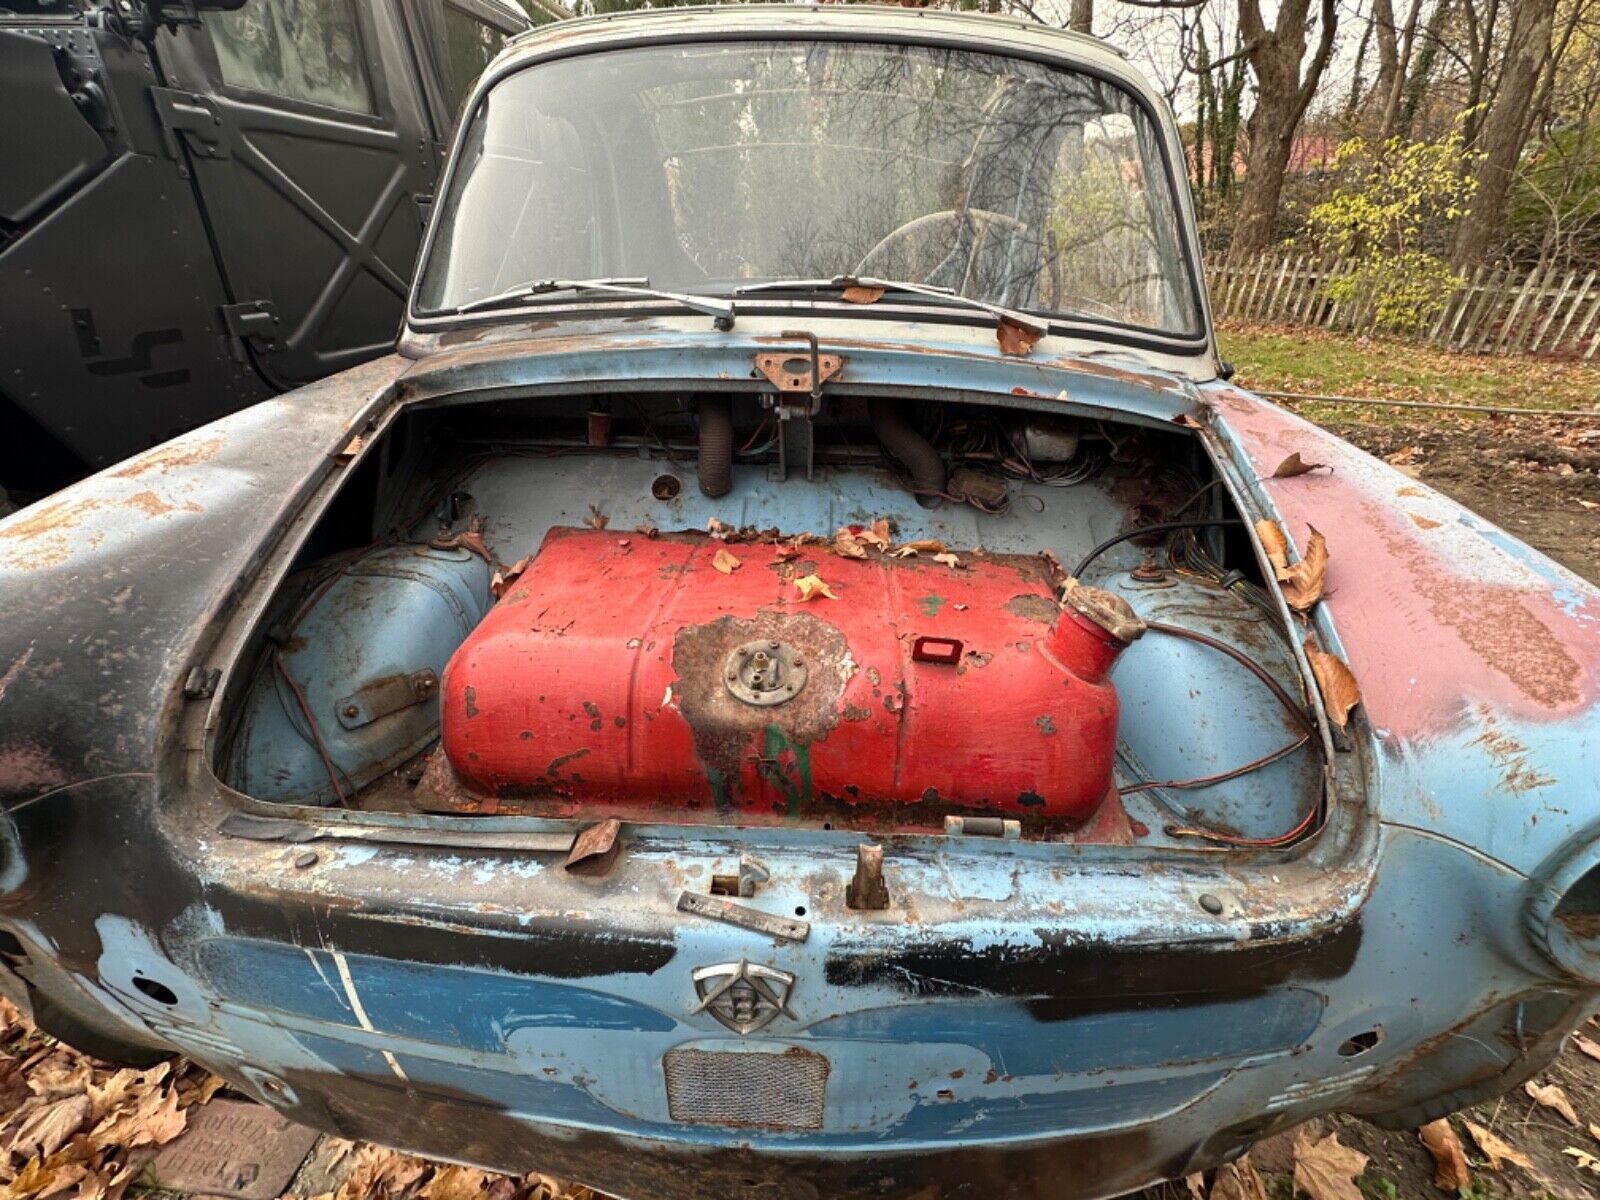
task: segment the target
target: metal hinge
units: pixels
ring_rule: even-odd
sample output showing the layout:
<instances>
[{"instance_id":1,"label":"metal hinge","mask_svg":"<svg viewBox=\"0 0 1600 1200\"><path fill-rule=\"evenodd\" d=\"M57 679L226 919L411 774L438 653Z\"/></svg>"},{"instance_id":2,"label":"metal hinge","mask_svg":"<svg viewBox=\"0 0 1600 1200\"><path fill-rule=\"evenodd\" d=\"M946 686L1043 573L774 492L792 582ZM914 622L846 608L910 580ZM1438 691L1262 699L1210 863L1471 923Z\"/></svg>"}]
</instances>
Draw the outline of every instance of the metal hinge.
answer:
<instances>
[{"instance_id":1,"label":"metal hinge","mask_svg":"<svg viewBox=\"0 0 1600 1200\"><path fill-rule=\"evenodd\" d=\"M243 363L245 359L246 339L250 340L257 351L268 351L278 348L277 329L279 323L273 303L264 299L220 306L219 312L230 339L235 358Z\"/></svg>"},{"instance_id":2,"label":"metal hinge","mask_svg":"<svg viewBox=\"0 0 1600 1200\"><path fill-rule=\"evenodd\" d=\"M163 144L168 155L179 164L180 173L187 177L187 166L180 147L178 134L184 135L191 151L201 157L212 159L226 159L230 154L226 130L220 110L215 101L203 94L156 86L148 88L162 129Z\"/></svg>"}]
</instances>

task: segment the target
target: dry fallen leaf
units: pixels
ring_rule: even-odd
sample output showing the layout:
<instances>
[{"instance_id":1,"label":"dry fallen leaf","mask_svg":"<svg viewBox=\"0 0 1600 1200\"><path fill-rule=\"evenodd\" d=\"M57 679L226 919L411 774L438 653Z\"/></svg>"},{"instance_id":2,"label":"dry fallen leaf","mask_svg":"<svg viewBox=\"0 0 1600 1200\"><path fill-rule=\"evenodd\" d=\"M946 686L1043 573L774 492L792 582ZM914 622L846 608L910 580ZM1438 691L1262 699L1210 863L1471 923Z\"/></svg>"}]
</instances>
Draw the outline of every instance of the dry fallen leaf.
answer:
<instances>
[{"instance_id":1,"label":"dry fallen leaf","mask_svg":"<svg viewBox=\"0 0 1600 1200\"><path fill-rule=\"evenodd\" d=\"M1600 1062L1600 1045L1580 1033L1574 1033L1572 1037L1573 1045L1583 1054Z\"/></svg>"},{"instance_id":2,"label":"dry fallen leaf","mask_svg":"<svg viewBox=\"0 0 1600 1200\"><path fill-rule=\"evenodd\" d=\"M905 543L895 548L891 553L894 557L903 558L916 556L920 554L934 554L945 553L946 545L941 541L933 539L925 539Z\"/></svg>"},{"instance_id":3,"label":"dry fallen leaf","mask_svg":"<svg viewBox=\"0 0 1600 1200\"><path fill-rule=\"evenodd\" d=\"M718 571L729 576L743 565L742 560L724 548L719 548L713 558L712 565Z\"/></svg>"},{"instance_id":4,"label":"dry fallen leaf","mask_svg":"<svg viewBox=\"0 0 1600 1200\"><path fill-rule=\"evenodd\" d=\"M1554 1084L1542 1085L1530 1080L1524 1084L1524 1091L1539 1104L1557 1112L1572 1125L1581 1128L1582 1124L1562 1088Z\"/></svg>"},{"instance_id":5,"label":"dry fallen leaf","mask_svg":"<svg viewBox=\"0 0 1600 1200\"><path fill-rule=\"evenodd\" d=\"M1598 1141L1600 1141L1600 1125L1590 1122L1587 1127L1589 1134Z\"/></svg>"},{"instance_id":6,"label":"dry fallen leaf","mask_svg":"<svg viewBox=\"0 0 1600 1200\"><path fill-rule=\"evenodd\" d=\"M781 545L774 548L774 557L777 562L788 562L798 557L801 553L800 547L791 545Z\"/></svg>"},{"instance_id":7,"label":"dry fallen leaf","mask_svg":"<svg viewBox=\"0 0 1600 1200\"><path fill-rule=\"evenodd\" d=\"M1235 1162L1218 1167L1208 1200L1267 1200L1264 1182L1246 1154Z\"/></svg>"},{"instance_id":8,"label":"dry fallen leaf","mask_svg":"<svg viewBox=\"0 0 1600 1200\"><path fill-rule=\"evenodd\" d=\"M842 528L835 533L832 547L835 554L841 557L856 559L866 559L868 550L848 528Z\"/></svg>"},{"instance_id":9,"label":"dry fallen leaf","mask_svg":"<svg viewBox=\"0 0 1600 1200\"><path fill-rule=\"evenodd\" d=\"M1272 473L1272 478L1292 478L1323 469L1329 469L1326 464L1305 462L1297 450L1285 458Z\"/></svg>"},{"instance_id":10,"label":"dry fallen leaf","mask_svg":"<svg viewBox=\"0 0 1600 1200\"><path fill-rule=\"evenodd\" d=\"M1313 607L1322 596L1328 561L1328 553L1325 540L1316 527L1308 526L1309 534L1304 553L1299 561L1293 564L1288 563L1288 542L1280 526L1268 519L1256 523L1256 531L1280 584L1286 603L1296 611L1304 612Z\"/></svg>"},{"instance_id":11,"label":"dry fallen leaf","mask_svg":"<svg viewBox=\"0 0 1600 1200\"><path fill-rule=\"evenodd\" d=\"M828 584L815 574L797 578L794 582L800 602L808 601L819 595L832 599L838 599L837 595L832 591Z\"/></svg>"},{"instance_id":12,"label":"dry fallen leaf","mask_svg":"<svg viewBox=\"0 0 1600 1200\"><path fill-rule=\"evenodd\" d=\"M962 565L957 555L953 553L945 552L932 555L934 561L953 568L960 568Z\"/></svg>"},{"instance_id":13,"label":"dry fallen leaf","mask_svg":"<svg viewBox=\"0 0 1600 1200\"><path fill-rule=\"evenodd\" d=\"M433 1176L418 1192L419 1200L476 1200L489 1178L487 1173L473 1168L454 1165L447 1165L438 1168Z\"/></svg>"},{"instance_id":14,"label":"dry fallen leaf","mask_svg":"<svg viewBox=\"0 0 1600 1200\"><path fill-rule=\"evenodd\" d=\"M595 504L589 504L589 516L584 518L585 524L597 530L602 530L606 528L610 518L601 512Z\"/></svg>"},{"instance_id":15,"label":"dry fallen leaf","mask_svg":"<svg viewBox=\"0 0 1600 1200\"><path fill-rule=\"evenodd\" d=\"M1490 1169L1499 1171L1504 1162L1510 1162L1531 1172L1535 1169L1529 1156L1515 1148L1488 1129L1463 1118L1462 1125L1485 1158Z\"/></svg>"},{"instance_id":16,"label":"dry fallen leaf","mask_svg":"<svg viewBox=\"0 0 1600 1200\"><path fill-rule=\"evenodd\" d=\"M1341 729L1346 725L1350 711L1360 700L1360 689L1353 674L1345 663L1335 656L1321 651L1307 638L1303 646L1330 719Z\"/></svg>"},{"instance_id":17,"label":"dry fallen leaf","mask_svg":"<svg viewBox=\"0 0 1600 1200\"><path fill-rule=\"evenodd\" d=\"M885 293L885 289L881 287L857 285L852 285L844 288L841 293L841 298L846 302L856 304L871 304L877 302Z\"/></svg>"},{"instance_id":18,"label":"dry fallen leaf","mask_svg":"<svg viewBox=\"0 0 1600 1200\"><path fill-rule=\"evenodd\" d=\"M1441 1118L1421 1127L1418 1132L1421 1142L1433 1157L1435 1164L1434 1182L1437 1187L1448 1192L1455 1192L1471 1185L1471 1176L1460 1140L1447 1119Z\"/></svg>"},{"instance_id":19,"label":"dry fallen leaf","mask_svg":"<svg viewBox=\"0 0 1600 1200\"><path fill-rule=\"evenodd\" d=\"M36 1155L47 1158L53 1154L91 1118L91 1098L84 1093L46 1104L33 1112L23 1120L12 1135L8 1145L9 1152L27 1156Z\"/></svg>"},{"instance_id":20,"label":"dry fallen leaf","mask_svg":"<svg viewBox=\"0 0 1600 1200\"><path fill-rule=\"evenodd\" d=\"M641 523L634 528L636 532L651 540L655 539L658 535L659 531L657 527L648 523Z\"/></svg>"},{"instance_id":21,"label":"dry fallen leaf","mask_svg":"<svg viewBox=\"0 0 1600 1200\"><path fill-rule=\"evenodd\" d=\"M1600 1159L1586 1151L1575 1147L1567 1147L1562 1150L1562 1154L1571 1157L1575 1160L1574 1165L1580 1169L1600 1176Z\"/></svg>"},{"instance_id":22,"label":"dry fallen leaf","mask_svg":"<svg viewBox=\"0 0 1600 1200\"><path fill-rule=\"evenodd\" d=\"M1197 1172L1185 1177L1184 1182L1191 1200L1206 1200L1206 1191L1203 1173Z\"/></svg>"},{"instance_id":23,"label":"dry fallen leaf","mask_svg":"<svg viewBox=\"0 0 1600 1200\"><path fill-rule=\"evenodd\" d=\"M531 562L531 556L524 556L511 566L496 571L491 580L490 587L492 595L497 599L503 596L510 588L517 578L525 572Z\"/></svg>"},{"instance_id":24,"label":"dry fallen leaf","mask_svg":"<svg viewBox=\"0 0 1600 1200\"><path fill-rule=\"evenodd\" d=\"M1038 331L1027 328L1007 319L1002 318L997 328L997 338L1001 352L1006 355L1020 356L1028 354L1031 349L1040 339L1041 335Z\"/></svg>"},{"instance_id":25,"label":"dry fallen leaf","mask_svg":"<svg viewBox=\"0 0 1600 1200\"><path fill-rule=\"evenodd\" d=\"M890 543L889 522L887 518L880 518L873 521L869 527L854 535L859 541L877 546L880 550L888 550Z\"/></svg>"},{"instance_id":26,"label":"dry fallen leaf","mask_svg":"<svg viewBox=\"0 0 1600 1200\"><path fill-rule=\"evenodd\" d=\"M727 535L735 531L733 527L713 516L707 519L707 532L714 538L726 539Z\"/></svg>"},{"instance_id":27,"label":"dry fallen leaf","mask_svg":"<svg viewBox=\"0 0 1600 1200\"><path fill-rule=\"evenodd\" d=\"M1342 1145L1334 1133L1314 1142L1310 1132L1302 1131L1296 1138L1293 1180L1295 1187L1303 1191L1313 1200L1363 1200L1355 1181L1366 1169L1368 1155Z\"/></svg>"}]
</instances>

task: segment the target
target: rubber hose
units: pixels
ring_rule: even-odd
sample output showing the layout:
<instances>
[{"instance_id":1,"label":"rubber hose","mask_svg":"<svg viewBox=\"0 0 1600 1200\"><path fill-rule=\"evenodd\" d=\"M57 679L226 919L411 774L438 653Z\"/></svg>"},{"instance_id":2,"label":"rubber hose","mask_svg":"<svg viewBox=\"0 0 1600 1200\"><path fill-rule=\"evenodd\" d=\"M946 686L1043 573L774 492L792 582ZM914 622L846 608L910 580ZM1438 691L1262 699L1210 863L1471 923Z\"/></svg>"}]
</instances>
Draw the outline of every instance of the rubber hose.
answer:
<instances>
[{"instance_id":1,"label":"rubber hose","mask_svg":"<svg viewBox=\"0 0 1600 1200\"><path fill-rule=\"evenodd\" d=\"M733 443L732 399L726 396L709 396L699 399L697 407L699 430L697 457L697 473L699 490L707 497L716 498L726 495L731 489Z\"/></svg>"},{"instance_id":2,"label":"rubber hose","mask_svg":"<svg viewBox=\"0 0 1600 1200\"><path fill-rule=\"evenodd\" d=\"M947 486L947 469L943 458L932 444L912 427L898 403L892 399L874 397L868 401L869 418L875 434L891 456L905 466L910 473L918 504L926 508L937 507Z\"/></svg>"}]
</instances>

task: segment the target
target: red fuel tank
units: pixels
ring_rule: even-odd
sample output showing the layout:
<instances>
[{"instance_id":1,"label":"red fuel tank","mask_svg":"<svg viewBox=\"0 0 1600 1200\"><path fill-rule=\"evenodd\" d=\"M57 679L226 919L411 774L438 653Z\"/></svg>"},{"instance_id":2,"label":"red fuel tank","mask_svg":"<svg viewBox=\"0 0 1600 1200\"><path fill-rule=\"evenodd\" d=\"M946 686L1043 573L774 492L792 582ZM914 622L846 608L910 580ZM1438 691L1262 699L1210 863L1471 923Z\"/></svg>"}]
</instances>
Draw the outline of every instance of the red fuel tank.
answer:
<instances>
[{"instance_id":1,"label":"red fuel tank","mask_svg":"<svg viewBox=\"0 0 1600 1200\"><path fill-rule=\"evenodd\" d=\"M442 741L448 763L467 788L492 796L774 811L794 815L889 805L1079 821L1090 816L1110 790L1119 704L1105 673L1120 650L1144 628L1122 600L1080 587L1058 606L1047 565L1037 557L964 555L959 570L924 558L841 558L819 551L782 562L771 543L725 543L694 534L643 537L560 527L551 531L529 567L454 655L442 680ZM836 597L799 598L794 578L820 574Z\"/></svg>"}]
</instances>

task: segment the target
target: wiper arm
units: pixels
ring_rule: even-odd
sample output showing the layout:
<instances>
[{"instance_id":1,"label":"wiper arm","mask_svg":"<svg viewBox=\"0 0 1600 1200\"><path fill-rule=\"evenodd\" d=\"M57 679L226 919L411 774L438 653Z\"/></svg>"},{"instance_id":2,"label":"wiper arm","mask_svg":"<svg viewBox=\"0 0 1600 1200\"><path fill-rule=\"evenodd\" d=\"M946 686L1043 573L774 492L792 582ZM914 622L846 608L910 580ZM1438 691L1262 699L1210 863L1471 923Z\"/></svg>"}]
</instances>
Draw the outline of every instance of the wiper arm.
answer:
<instances>
[{"instance_id":1,"label":"wiper arm","mask_svg":"<svg viewBox=\"0 0 1600 1200\"><path fill-rule=\"evenodd\" d=\"M888 280L867 276L840 275L827 279L804 279L771 281L734 288L735 295L780 291L841 291L852 286L924 296L986 312L1008 322L1043 335L1049 332L1050 326L1048 321L1008 307L965 296L949 288L907 281Z\"/></svg>"},{"instance_id":2,"label":"wiper arm","mask_svg":"<svg viewBox=\"0 0 1600 1200\"><path fill-rule=\"evenodd\" d=\"M512 306L533 298L556 292L595 293L666 300L711 316L717 329L726 331L733 328L736 310L733 301L651 288L646 277L608 277L583 280L549 279L529 281L498 293L462 304L452 311L458 316L493 308Z\"/></svg>"}]
</instances>

